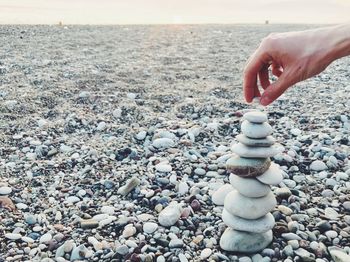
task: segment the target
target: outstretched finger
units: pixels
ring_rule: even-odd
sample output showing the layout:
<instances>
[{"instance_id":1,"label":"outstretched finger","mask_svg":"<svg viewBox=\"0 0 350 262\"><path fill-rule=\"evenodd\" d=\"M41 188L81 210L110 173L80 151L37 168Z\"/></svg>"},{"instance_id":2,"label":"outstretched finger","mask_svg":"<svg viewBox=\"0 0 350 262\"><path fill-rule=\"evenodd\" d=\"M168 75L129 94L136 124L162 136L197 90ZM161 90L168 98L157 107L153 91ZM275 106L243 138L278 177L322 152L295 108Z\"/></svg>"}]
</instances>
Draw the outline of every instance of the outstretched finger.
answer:
<instances>
[{"instance_id":1,"label":"outstretched finger","mask_svg":"<svg viewBox=\"0 0 350 262\"><path fill-rule=\"evenodd\" d=\"M245 98L247 102L252 102L253 98L256 96L260 96L260 93L258 88L257 81L258 74L261 69L266 63L266 57L257 50L252 56L249 60L249 61L244 71L244 77L243 86Z\"/></svg>"}]
</instances>

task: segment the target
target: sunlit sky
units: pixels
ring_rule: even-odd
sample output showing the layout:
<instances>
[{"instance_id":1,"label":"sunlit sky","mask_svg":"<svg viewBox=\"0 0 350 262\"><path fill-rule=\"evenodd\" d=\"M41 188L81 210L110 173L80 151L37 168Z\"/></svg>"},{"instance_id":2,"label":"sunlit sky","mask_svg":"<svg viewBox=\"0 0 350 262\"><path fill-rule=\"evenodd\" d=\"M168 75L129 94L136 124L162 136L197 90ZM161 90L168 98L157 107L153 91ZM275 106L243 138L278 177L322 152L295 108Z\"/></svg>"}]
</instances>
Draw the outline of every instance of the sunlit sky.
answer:
<instances>
[{"instance_id":1,"label":"sunlit sky","mask_svg":"<svg viewBox=\"0 0 350 262\"><path fill-rule=\"evenodd\" d=\"M263 23L266 19L273 23L335 23L350 22L350 0L0 0L0 24L55 24L61 21L65 24L158 24L181 23Z\"/></svg>"}]
</instances>

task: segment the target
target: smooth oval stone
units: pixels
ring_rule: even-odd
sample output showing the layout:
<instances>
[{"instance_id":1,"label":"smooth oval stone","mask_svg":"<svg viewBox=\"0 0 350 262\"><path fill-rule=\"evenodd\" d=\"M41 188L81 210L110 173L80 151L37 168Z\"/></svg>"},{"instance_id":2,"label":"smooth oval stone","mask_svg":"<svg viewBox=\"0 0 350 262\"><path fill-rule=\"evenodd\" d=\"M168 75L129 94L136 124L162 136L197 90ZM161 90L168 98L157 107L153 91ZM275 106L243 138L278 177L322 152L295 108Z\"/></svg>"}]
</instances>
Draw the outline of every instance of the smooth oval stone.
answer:
<instances>
[{"instance_id":1,"label":"smooth oval stone","mask_svg":"<svg viewBox=\"0 0 350 262\"><path fill-rule=\"evenodd\" d=\"M250 253L254 253L264 249L270 244L273 238L272 230L270 230L264 233L257 233L238 231L231 228L227 228L223 234L220 239L220 246L223 250L228 251L235 252Z\"/></svg>"},{"instance_id":2,"label":"smooth oval stone","mask_svg":"<svg viewBox=\"0 0 350 262\"><path fill-rule=\"evenodd\" d=\"M6 233L5 236L5 238L12 240L17 240L21 238L22 236L20 234L16 233Z\"/></svg>"},{"instance_id":3,"label":"smooth oval stone","mask_svg":"<svg viewBox=\"0 0 350 262\"><path fill-rule=\"evenodd\" d=\"M323 162L319 160L316 160L312 162L310 166L310 169L314 171L322 171L326 169L327 169L327 165Z\"/></svg>"},{"instance_id":4,"label":"smooth oval stone","mask_svg":"<svg viewBox=\"0 0 350 262\"><path fill-rule=\"evenodd\" d=\"M261 182L254 178L243 178L238 176L234 174L231 174L229 179L232 186L234 188L241 194L247 197L257 198L262 197L268 194L271 190L269 186L265 184L261 183Z\"/></svg>"},{"instance_id":5,"label":"smooth oval stone","mask_svg":"<svg viewBox=\"0 0 350 262\"><path fill-rule=\"evenodd\" d=\"M12 188L11 188L7 186L2 186L4 187L0 187L0 195L8 195L12 192Z\"/></svg>"},{"instance_id":6,"label":"smooth oval stone","mask_svg":"<svg viewBox=\"0 0 350 262\"><path fill-rule=\"evenodd\" d=\"M256 179L265 184L272 185L277 185L281 183L283 179L282 171L278 165L274 163L271 163L271 165L269 169L261 175L256 177Z\"/></svg>"},{"instance_id":7,"label":"smooth oval stone","mask_svg":"<svg viewBox=\"0 0 350 262\"><path fill-rule=\"evenodd\" d=\"M160 163L155 166L155 167L157 171L163 173L167 173L172 171L172 169L171 165L164 163Z\"/></svg>"},{"instance_id":8,"label":"smooth oval stone","mask_svg":"<svg viewBox=\"0 0 350 262\"><path fill-rule=\"evenodd\" d=\"M253 138L264 138L268 136L272 133L273 129L272 128L267 122L259 124L249 122L249 121L246 120L242 122L241 127L242 133L248 137Z\"/></svg>"},{"instance_id":9,"label":"smooth oval stone","mask_svg":"<svg viewBox=\"0 0 350 262\"><path fill-rule=\"evenodd\" d=\"M158 228L158 224L153 222L146 222L143 226L143 231L146 233L151 234L157 230Z\"/></svg>"},{"instance_id":10,"label":"smooth oval stone","mask_svg":"<svg viewBox=\"0 0 350 262\"><path fill-rule=\"evenodd\" d=\"M231 214L225 209L224 208L222 215L222 219L225 224L230 227L236 230L248 232L259 233L263 233L273 228L275 224L275 220L273 214L269 213L262 217L257 219L252 220L241 218L237 216Z\"/></svg>"},{"instance_id":11,"label":"smooth oval stone","mask_svg":"<svg viewBox=\"0 0 350 262\"><path fill-rule=\"evenodd\" d=\"M246 197L241 194L236 190L232 190L225 198L224 206L227 210L229 212L234 215L247 219L256 219L266 215L268 213L275 207L277 203L274 194L270 191L266 196L258 198L252 198Z\"/></svg>"},{"instance_id":12,"label":"smooth oval stone","mask_svg":"<svg viewBox=\"0 0 350 262\"><path fill-rule=\"evenodd\" d=\"M49 233L45 233L47 234L42 235L39 240L40 243L47 243L52 239L52 235Z\"/></svg>"},{"instance_id":13,"label":"smooth oval stone","mask_svg":"<svg viewBox=\"0 0 350 262\"><path fill-rule=\"evenodd\" d=\"M158 138L153 141L152 144L155 148L162 149L166 149L172 147L176 146L175 145L175 143L172 139L164 137L165 138Z\"/></svg>"},{"instance_id":14,"label":"smooth oval stone","mask_svg":"<svg viewBox=\"0 0 350 262\"><path fill-rule=\"evenodd\" d=\"M250 121L248 122L257 123L262 123L267 121L268 119L266 114L259 111L252 111L245 113L243 116L244 119Z\"/></svg>"},{"instance_id":15,"label":"smooth oval stone","mask_svg":"<svg viewBox=\"0 0 350 262\"><path fill-rule=\"evenodd\" d=\"M169 205L159 213L158 220L159 224L166 227L169 227L175 224L180 218L182 211L182 209L180 205L175 203L172 203Z\"/></svg>"},{"instance_id":16,"label":"smooth oval stone","mask_svg":"<svg viewBox=\"0 0 350 262\"><path fill-rule=\"evenodd\" d=\"M247 146L262 147L268 147L274 144L276 141L272 136L268 136L264 138L257 139L248 137L242 134L240 134L236 136L236 139Z\"/></svg>"},{"instance_id":17,"label":"smooth oval stone","mask_svg":"<svg viewBox=\"0 0 350 262\"><path fill-rule=\"evenodd\" d=\"M230 185L232 184L225 184L219 188L213 193L212 198L213 203L220 206L224 205L224 201L227 194L233 190L235 189Z\"/></svg>"},{"instance_id":18,"label":"smooth oval stone","mask_svg":"<svg viewBox=\"0 0 350 262\"><path fill-rule=\"evenodd\" d=\"M228 172L231 172L239 176L244 177L255 177L260 175L267 171L270 166L271 162L269 158L258 158L254 159L250 158L245 158L237 156L231 158L227 160L226 164L226 168Z\"/></svg>"},{"instance_id":19,"label":"smooth oval stone","mask_svg":"<svg viewBox=\"0 0 350 262\"><path fill-rule=\"evenodd\" d=\"M242 157L251 158L265 158L272 157L279 153L283 151L283 147L279 145L275 145L268 147L249 147L241 143L239 143L232 146L232 151Z\"/></svg>"}]
</instances>

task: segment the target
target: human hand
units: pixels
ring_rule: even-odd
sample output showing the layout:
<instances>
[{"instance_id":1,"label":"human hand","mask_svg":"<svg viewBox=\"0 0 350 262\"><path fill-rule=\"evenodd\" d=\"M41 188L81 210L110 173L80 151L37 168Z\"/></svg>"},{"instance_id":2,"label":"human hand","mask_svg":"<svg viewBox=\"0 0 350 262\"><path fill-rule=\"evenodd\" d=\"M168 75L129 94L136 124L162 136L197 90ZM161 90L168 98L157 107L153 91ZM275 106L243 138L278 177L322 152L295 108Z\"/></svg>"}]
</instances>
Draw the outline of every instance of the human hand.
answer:
<instances>
[{"instance_id":1,"label":"human hand","mask_svg":"<svg viewBox=\"0 0 350 262\"><path fill-rule=\"evenodd\" d=\"M249 59L244 72L244 91L246 102L251 102L254 97L261 97L260 103L265 106L271 103L284 93L288 88L296 83L311 77L320 73L334 60L344 55L335 47L339 46L341 41L337 41L341 38L333 27L305 31L271 34L262 41L259 47ZM278 78L275 82L271 83L269 77L269 67L272 73ZM261 86L264 90L261 96L257 83L258 78Z\"/></svg>"}]
</instances>

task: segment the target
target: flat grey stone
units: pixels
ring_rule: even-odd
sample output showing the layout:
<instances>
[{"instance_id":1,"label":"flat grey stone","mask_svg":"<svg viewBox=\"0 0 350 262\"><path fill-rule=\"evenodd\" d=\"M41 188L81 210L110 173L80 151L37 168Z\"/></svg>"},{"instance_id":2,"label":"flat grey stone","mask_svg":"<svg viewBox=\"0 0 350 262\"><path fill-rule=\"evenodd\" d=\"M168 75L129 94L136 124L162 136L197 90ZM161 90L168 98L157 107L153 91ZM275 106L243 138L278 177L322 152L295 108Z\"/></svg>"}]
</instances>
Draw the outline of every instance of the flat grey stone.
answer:
<instances>
[{"instance_id":1,"label":"flat grey stone","mask_svg":"<svg viewBox=\"0 0 350 262\"><path fill-rule=\"evenodd\" d=\"M267 147L273 145L276 141L272 136L268 136L264 138L256 139L258 138L251 138L246 136L242 134L240 134L236 136L236 139L247 146L262 147Z\"/></svg>"},{"instance_id":2,"label":"flat grey stone","mask_svg":"<svg viewBox=\"0 0 350 262\"><path fill-rule=\"evenodd\" d=\"M301 237L297 235L294 233L283 233L282 236L284 239L289 240L299 240L297 241L301 240Z\"/></svg>"},{"instance_id":3,"label":"flat grey stone","mask_svg":"<svg viewBox=\"0 0 350 262\"><path fill-rule=\"evenodd\" d=\"M244 119L250 121L248 122L258 123L262 123L267 121L268 119L266 114L262 112L258 111L252 111L244 114L243 117Z\"/></svg>"},{"instance_id":4,"label":"flat grey stone","mask_svg":"<svg viewBox=\"0 0 350 262\"><path fill-rule=\"evenodd\" d=\"M225 209L224 208L222 215L222 219L225 224L230 227L236 230L248 232L259 233L263 233L273 228L275 224L275 220L272 214L270 213L269 213L262 217L257 219L253 219L253 220L241 218L237 216L231 214Z\"/></svg>"},{"instance_id":5,"label":"flat grey stone","mask_svg":"<svg viewBox=\"0 0 350 262\"><path fill-rule=\"evenodd\" d=\"M277 203L274 194L270 191L266 196L259 198L252 198L246 197L241 194L236 190L232 190L225 198L224 206L228 212L239 217L247 219L256 219L266 215L268 213L275 207Z\"/></svg>"},{"instance_id":6,"label":"flat grey stone","mask_svg":"<svg viewBox=\"0 0 350 262\"><path fill-rule=\"evenodd\" d=\"M236 156L227 160L226 164L226 168L228 172L233 173L236 175L243 177L255 177L260 175L267 171L270 166L271 162L269 158L257 158L255 159L251 158L247 158Z\"/></svg>"},{"instance_id":7,"label":"flat grey stone","mask_svg":"<svg viewBox=\"0 0 350 262\"><path fill-rule=\"evenodd\" d=\"M256 179L265 184L272 185L277 185L281 183L283 179L282 171L280 168L280 166L274 163L271 163L271 165L269 169L261 175L256 177Z\"/></svg>"},{"instance_id":8,"label":"flat grey stone","mask_svg":"<svg viewBox=\"0 0 350 262\"><path fill-rule=\"evenodd\" d=\"M257 198L262 197L268 194L271 190L269 186L265 184L261 183L261 182L254 178L243 178L238 176L234 174L231 174L229 179L232 186L241 194L247 197Z\"/></svg>"},{"instance_id":9,"label":"flat grey stone","mask_svg":"<svg viewBox=\"0 0 350 262\"><path fill-rule=\"evenodd\" d=\"M248 137L253 138L264 138L268 136L272 133L273 129L272 128L269 124L265 122L260 124L252 123L246 120L242 122L241 127L242 133Z\"/></svg>"},{"instance_id":10,"label":"flat grey stone","mask_svg":"<svg viewBox=\"0 0 350 262\"><path fill-rule=\"evenodd\" d=\"M273 236L272 231L270 230L264 233L253 233L249 232L237 231L231 228L227 228L223 234L220 239L220 246L223 250L228 251L235 252L250 253L254 253L262 250L268 246L272 242Z\"/></svg>"},{"instance_id":11,"label":"flat grey stone","mask_svg":"<svg viewBox=\"0 0 350 262\"><path fill-rule=\"evenodd\" d=\"M249 158L265 158L272 157L279 153L283 151L283 147L279 145L275 145L268 147L250 147L245 145L241 143L239 143L232 146L232 151L238 155L242 157Z\"/></svg>"}]
</instances>

